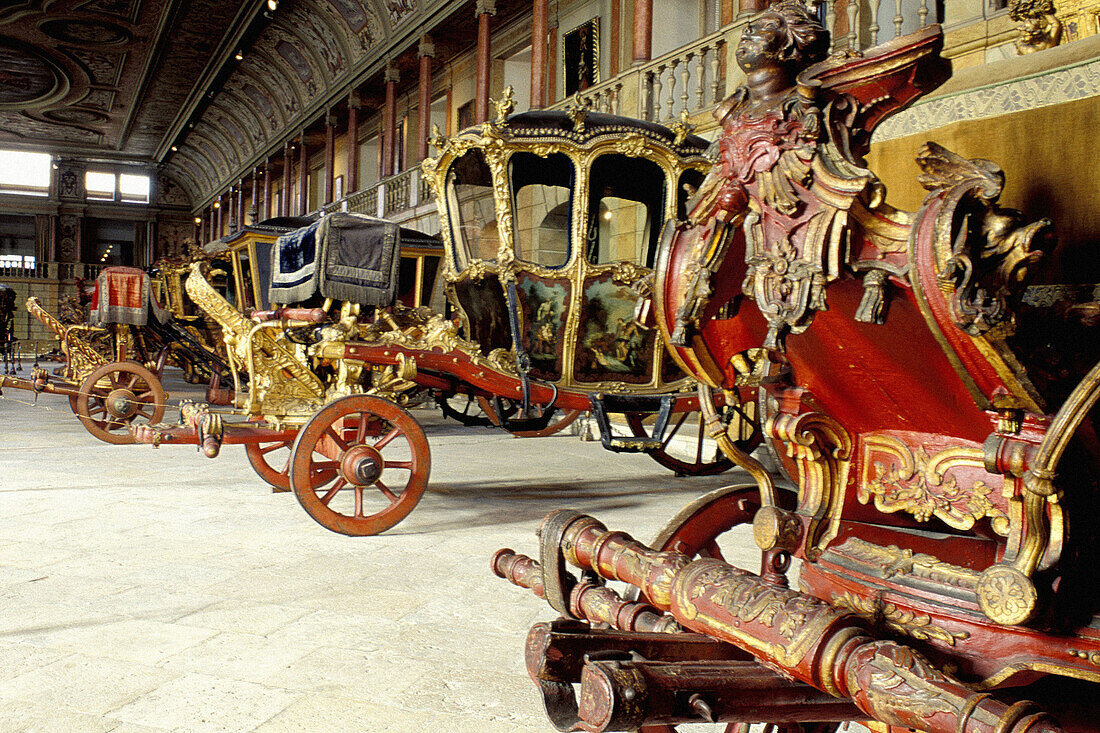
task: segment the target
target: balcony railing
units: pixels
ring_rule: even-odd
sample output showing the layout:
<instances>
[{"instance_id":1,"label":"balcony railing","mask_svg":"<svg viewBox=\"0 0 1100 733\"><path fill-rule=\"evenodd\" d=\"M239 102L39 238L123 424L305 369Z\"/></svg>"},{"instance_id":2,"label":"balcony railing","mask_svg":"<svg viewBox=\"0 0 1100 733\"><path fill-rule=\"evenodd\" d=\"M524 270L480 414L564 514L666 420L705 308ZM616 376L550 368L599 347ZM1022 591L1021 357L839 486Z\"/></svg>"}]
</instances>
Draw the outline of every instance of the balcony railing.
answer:
<instances>
[{"instance_id":1,"label":"balcony railing","mask_svg":"<svg viewBox=\"0 0 1100 733\"><path fill-rule=\"evenodd\" d=\"M659 58L643 67L640 76L643 87L639 98L644 120L665 122L685 113L692 115L716 106L726 96L725 52L730 43L740 33L740 29L726 28Z\"/></svg>"},{"instance_id":2,"label":"balcony railing","mask_svg":"<svg viewBox=\"0 0 1100 733\"><path fill-rule=\"evenodd\" d=\"M13 263L9 258L0 262L0 279L13 280L73 280L80 278L87 280L95 279L105 265L94 264L42 261L35 261L35 257L28 257L20 264Z\"/></svg>"}]
</instances>

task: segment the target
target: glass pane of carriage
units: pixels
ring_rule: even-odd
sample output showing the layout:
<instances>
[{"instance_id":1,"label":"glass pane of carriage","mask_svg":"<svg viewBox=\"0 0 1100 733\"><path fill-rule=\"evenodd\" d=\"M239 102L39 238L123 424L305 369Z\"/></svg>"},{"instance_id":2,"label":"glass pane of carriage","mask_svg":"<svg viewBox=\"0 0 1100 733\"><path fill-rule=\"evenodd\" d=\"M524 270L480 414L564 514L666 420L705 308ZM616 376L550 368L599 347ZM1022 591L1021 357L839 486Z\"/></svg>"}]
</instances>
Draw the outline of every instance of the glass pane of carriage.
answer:
<instances>
[{"instance_id":1,"label":"glass pane of carriage","mask_svg":"<svg viewBox=\"0 0 1100 733\"><path fill-rule=\"evenodd\" d=\"M455 269L461 271L467 268L472 260L495 261L499 244L494 203L491 173L482 151L475 149L468 152L452 165L447 178L447 203L455 250Z\"/></svg>"},{"instance_id":2,"label":"glass pane of carriage","mask_svg":"<svg viewBox=\"0 0 1100 733\"><path fill-rule=\"evenodd\" d=\"M570 257L569 234L571 229L572 193L575 183L575 174L572 162L565 154L557 153L542 157L528 152L518 152L509 159L509 174L514 212L516 254L519 259L549 268L563 267Z\"/></svg>"}]
</instances>

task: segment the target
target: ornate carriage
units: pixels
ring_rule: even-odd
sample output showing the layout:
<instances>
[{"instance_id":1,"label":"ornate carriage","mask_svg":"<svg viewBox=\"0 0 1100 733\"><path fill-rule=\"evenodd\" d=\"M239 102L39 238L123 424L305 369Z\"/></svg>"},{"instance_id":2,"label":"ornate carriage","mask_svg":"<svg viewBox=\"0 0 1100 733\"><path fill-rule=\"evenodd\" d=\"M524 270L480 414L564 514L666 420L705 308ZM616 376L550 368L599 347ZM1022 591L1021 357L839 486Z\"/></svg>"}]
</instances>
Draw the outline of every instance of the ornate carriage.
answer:
<instances>
[{"instance_id":1,"label":"ornate carriage","mask_svg":"<svg viewBox=\"0 0 1100 733\"><path fill-rule=\"evenodd\" d=\"M129 425L158 421L163 417L167 396L158 377L164 363L164 337L158 327L169 319L153 298L148 275L142 270L124 267L108 267L96 279L90 323L63 323L45 309L35 296L27 300L27 310L56 334L64 360L59 379L35 363L29 379L12 375L0 377L0 388L5 387L67 396L74 412L92 435L106 442L118 444L134 443Z\"/></svg>"},{"instance_id":2,"label":"ornate carriage","mask_svg":"<svg viewBox=\"0 0 1100 733\"><path fill-rule=\"evenodd\" d=\"M822 32L800 2L785 0L750 21L736 54L750 81L717 111L722 125L719 160L682 221L667 228L657 266L654 305L661 334L681 365L700 381L704 406L712 390L757 388L766 438L780 463L775 472L718 438L756 483L719 490L685 507L649 547L574 512L557 512L543 520L539 561L502 550L492 559L494 572L545 597L564 619L531 629L527 666L560 730L667 730L674 724L717 720L740 732L753 720L788 730L832 730L835 721L866 720L876 730L1008 732L1099 729L1100 602L1091 573L1098 560L1096 467L1100 452L1092 408L1100 394L1100 367L1091 328L1097 304L1072 300L1081 288L1026 285L1051 245L1048 220L1027 223L1021 213L997 205L1005 175L990 161L964 159L930 142L917 154L927 195L919 212L898 211L885 203L883 186L862 163L875 124L946 78L938 26L870 50L862 57L817 59ZM759 575L723 560L722 536L742 524L762 552ZM643 592L641 601L628 600L604 584L622 580ZM799 563L797 591L787 584L792 558Z\"/></svg>"},{"instance_id":3,"label":"ornate carriage","mask_svg":"<svg viewBox=\"0 0 1100 733\"><path fill-rule=\"evenodd\" d=\"M705 143L687 132L577 109L567 113L531 113L508 118L510 103L503 101L495 120L447 141L435 137L440 156L424 165L438 198L445 250L441 267L454 320L428 308L392 305L402 282L398 251L407 262L405 243L415 233L369 217L337 213L278 239L271 256L269 301L292 306L242 313L194 268L185 285L188 295L223 328L231 364L248 376L247 390L238 382L234 414L248 416L250 424L229 424L210 406L187 406L184 426L139 429L139 440L152 443L202 443L210 456L224 443L244 443L253 468L276 489L291 489L309 514L327 528L350 535L374 534L395 525L415 506L427 485L430 452L422 430L402 406L428 389L440 395L447 413L469 422L477 419L466 407L478 403L482 417L520 435L545 435L563 426L582 410L594 408L607 425L609 411L626 412L631 436L606 438L611 448L647 450L672 469L686 473L722 470L732 465L725 456L704 456L701 433L686 460L670 453L668 441L698 404L690 383L640 314L663 222L683 213L688 194L703 178ZM741 405L732 394L723 405L732 433L744 448L760 441L750 405ZM410 272L418 284L431 265L424 262ZM372 321L364 308L379 307Z\"/></svg>"}]
</instances>

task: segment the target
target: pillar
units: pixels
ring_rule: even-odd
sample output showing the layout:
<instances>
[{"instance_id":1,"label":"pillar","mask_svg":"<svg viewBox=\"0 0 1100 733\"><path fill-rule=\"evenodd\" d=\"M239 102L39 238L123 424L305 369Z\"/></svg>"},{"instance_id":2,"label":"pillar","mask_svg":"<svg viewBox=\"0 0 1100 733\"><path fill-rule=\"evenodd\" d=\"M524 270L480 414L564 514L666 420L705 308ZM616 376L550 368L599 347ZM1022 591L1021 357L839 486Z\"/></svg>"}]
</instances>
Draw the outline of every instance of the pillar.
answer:
<instances>
[{"instance_id":1,"label":"pillar","mask_svg":"<svg viewBox=\"0 0 1100 733\"><path fill-rule=\"evenodd\" d=\"M269 159L265 158L262 173L264 179L263 194L263 205L260 212L261 221L271 218L273 214L271 205L273 189L272 173Z\"/></svg>"},{"instance_id":2,"label":"pillar","mask_svg":"<svg viewBox=\"0 0 1100 733\"><path fill-rule=\"evenodd\" d=\"M610 41L609 76L614 77L619 73L621 52L620 49L621 40L620 36L621 26L621 0L611 0L610 17Z\"/></svg>"},{"instance_id":3,"label":"pillar","mask_svg":"<svg viewBox=\"0 0 1100 733\"><path fill-rule=\"evenodd\" d=\"M308 166L307 137L305 129L303 129L300 136L299 163L299 200L297 210L297 216L305 216L308 212Z\"/></svg>"},{"instance_id":4,"label":"pillar","mask_svg":"<svg viewBox=\"0 0 1100 733\"><path fill-rule=\"evenodd\" d=\"M485 122L489 116L490 52L490 17L496 14L496 5L495 0L477 0L475 10L478 23L477 47L476 56L477 62L475 108L475 123Z\"/></svg>"},{"instance_id":5,"label":"pillar","mask_svg":"<svg viewBox=\"0 0 1100 733\"><path fill-rule=\"evenodd\" d=\"M652 0L635 0L633 22L633 62L644 62L652 59Z\"/></svg>"},{"instance_id":6,"label":"pillar","mask_svg":"<svg viewBox=\"0 0 1100 733\"><path fill-rule=\"evenodd\" d=\"M431 37L426 34L421 37L418 49L418 54L420 63L419 76L419 100L417 150L418 159L422 160L428 158L428 137L430 133L431 115L431 84L432 60L435 54L435 47Z\"/></svg>"},{"instance_id":7,"label":"pillar","mask_svg":"<svg viewBox=\"0 0 1100 733\"><path fill-rule=\"evenodd\" d=\"M289 217L291 210L292 160L292 144L289 138L284 143L283 176L282 199L280 209L280 215L284 217Z\"/></svg>"},{"instance_id":8,"label":"pillar","mask_svg":"<svg viewBox=\"0 0 1100 733\"><path fill-rule=\"evenodd\" d=\"M335 195L335 172L334 168L335 152L336 118L335 114L331 112L325 116L325 140L324 163L325 172L323 201L326 205L333 202Z\"/></svg>"},{"instance_id":9,"label":"pillar","mask_svg":"<svg viewBox=\"0 0 1100 733\"><path fill-rule=\"evenodd\" d=\"M245 224L244 195L244 184L243 179L239 179L237 187L236 210L236 230L244 229Z\"/></svg>"},{"instance_id":10,"label":"pillar","mask_svg":"<svg viewBox=\"0 0 1100 733\"><path fill-rule=\"evenodd\" d=\"M547 38L547 56L550 61L548 65L547 90L547 103L553 103L556 99L557 63L557 40L558 24L556 18L552 18L549 23L549 28Z\"/></svg>"},{"instance_id":11,"label":"pillar","mask_svg":"<svg viewBox=\"0 0 1100 733\"><path fill-rule=\"evenodd\" d=\"M223 233L223 211L224 207L222 201L223 195L219 195L217 199L215 200L214 205L216 216L216 225L215 230L216 234L216 238L220 238Z\"/></svg>"},{"instance_id":12,"label":"pillar","mask_svg":"<svg viewBox=\"0 0 1100 733\"><path fill-rule=\"evenodd\" d=\"M544 108L547 103L546 90L547 68L547 42L549 11L549 0L533 0L531 77L530 86L530 106L532 110Z\"/></svg>"},{"instance_id":13,"label":"pillar","mask_svg":"<svg viewBox=\"0 0 1100 733\"><path fill-rule=\"evenodd\" d=\"M253 168L252 172L251 189L251 202L249 212L249 219L251 224L256 224L260 215L259 196L259 176L257 168Z\"/></svg>"},{"instance_id":14,"label":"pillar","mask_svg":"<svg viewBox=\"0 0 1100 733\"><path fill-rule=\"evenodd\" d=\"M357 93L352 92L348 101L347 162L347 168L345 192L349 194L356 192L358 188L359 159L360 151L358 139L359 112L361 101Z\"/></svg>"},{"instance_id":15,"label":"pillar","mask_svg":"<svg viewBox=\"0 0 1100 733\"><path fill-rule=\"evenodd\" d=\"M384 178L395 174L394 166L396 133L396 88L399 78L399 72L391 60L386 66L384 71L385 91L385 99L382 123L381 174Z\"/></svg>"}]
</instances>

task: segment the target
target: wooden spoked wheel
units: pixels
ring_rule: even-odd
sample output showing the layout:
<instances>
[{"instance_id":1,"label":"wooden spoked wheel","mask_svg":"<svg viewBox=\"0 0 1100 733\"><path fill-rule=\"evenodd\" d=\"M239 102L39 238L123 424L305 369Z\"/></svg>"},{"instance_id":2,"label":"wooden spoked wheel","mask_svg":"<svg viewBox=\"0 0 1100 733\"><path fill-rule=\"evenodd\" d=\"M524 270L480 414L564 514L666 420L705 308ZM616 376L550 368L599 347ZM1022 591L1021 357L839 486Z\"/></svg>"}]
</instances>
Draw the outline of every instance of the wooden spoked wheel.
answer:
<instances>
[{"instance_id":1,"label":"wooden spoked wheel","mask_svg":"<svg viewBox=\"0 0 1100 733\"><path fill-rule=\"evenodd\" d=\"M377 534L396 525L416 506L426 488L430 470L430 450L423 430L405 410L389 401L370 395L351 395L331 403L316 413L297 435L291 451L290 486L302 507L318 523L332 531L351 536L363 536Z\"/></svg>"},{"instance_id":2,"label":"wooden spoked wheel","mask_svg":"<svg viewBox=\"0 0 1100 733\"><path fill-rule=\"evenodd\" d=\"M163 418L167 396L159 379L150 371L143 366L134 362L114 362L96 368L81 384L80 393L75 399L75 411L85 428L96 438L112 444L131 444L135 442L129 430L132 423L157 423Z\"/></svg>"},{"instance_id":3,"label":"wooden spoked wheel","mask_svg":"<svg viewBox=\"0 0 1100 733\"><path fill-rule=\"evenodd\" d=\"M707 437L702 412L697 411L672 414L661 448L648 453L659 464L672 471L679 476L702 476L715 475L729 470L734 464L721 450L715 442ZM722 418L731 440L748 454L762 441L755 400L735 405L728 405L723 409ZM647 435L654 416L634 413L627 415L627 422L635 438Z\"/></svg>"},{"instance_id":4,"label":"wooden spoked wheel","mask_svg":"<svg viewBox=\"0 0 1100 733\"><path fill-rule=\"evenodd\" d=\"M259 477L269 484L275 493L291 492L289 473L291 461L293 439L273 442L263 443L249 443L245 444L246 455L251 465ZM331 481L335 476L335 471L321 471L314 478L314 482Z\"/></svg>"},{"instance_id":5,"label":"wooden spoked wheel","mask_svg":"<svg viewBox=\"0 0 1100 733\"><path fill-rule=\"evenodd\" d=\"M582 410L559 410L551 419L545 428L534 430L512 430L507 427L507 421L499 414L492 401L487 398L480 396L476 399L481 408L489 418L493 425L504 428L517 437L529 438L546 437L556 434L569 426L582 414ZM506 410L510 406L515 406L505 417L510 417L519 406L510 399L505 402ZM540 410L545 408L535 407Z\"/></svg>"}]
</instances>

